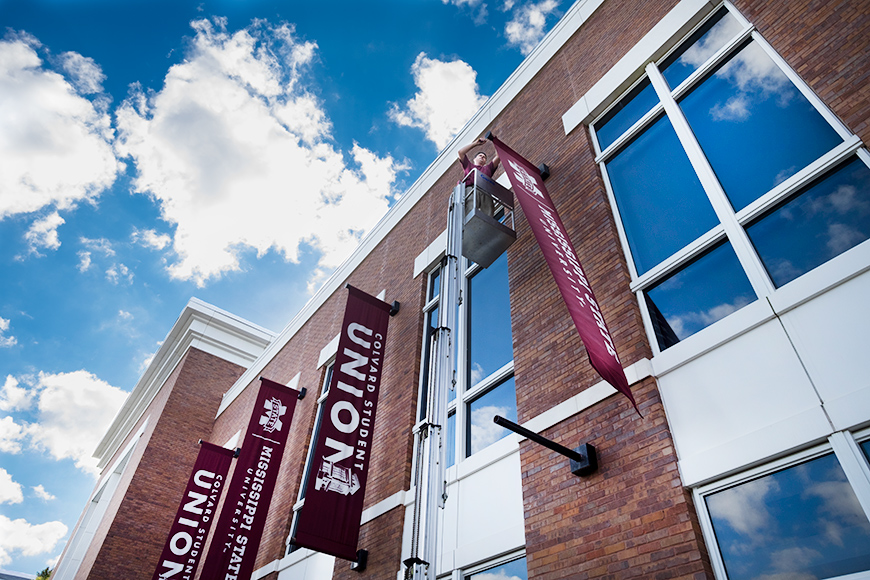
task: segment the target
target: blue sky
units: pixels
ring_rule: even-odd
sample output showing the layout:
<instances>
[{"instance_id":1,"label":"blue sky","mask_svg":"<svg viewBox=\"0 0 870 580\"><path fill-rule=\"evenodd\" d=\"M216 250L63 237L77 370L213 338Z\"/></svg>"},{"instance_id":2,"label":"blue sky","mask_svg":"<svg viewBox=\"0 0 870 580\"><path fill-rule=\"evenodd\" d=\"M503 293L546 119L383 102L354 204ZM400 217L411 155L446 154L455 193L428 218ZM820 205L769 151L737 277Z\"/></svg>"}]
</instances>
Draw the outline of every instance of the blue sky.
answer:
<instances>
[{"instance_id":1,"label":"blue sky","mask_svg":"<svg viewBox=\"0 0 870 580\"><path fill-rule=\"evenodd\" d=\"M556 0L432 0L312 3L291 1L0 0L0 463L0 569L32 573L55 563L95 483L93 449L191 295L279 332L311 294L518 65L569 6Z\"/></svg>"}]
</instances>

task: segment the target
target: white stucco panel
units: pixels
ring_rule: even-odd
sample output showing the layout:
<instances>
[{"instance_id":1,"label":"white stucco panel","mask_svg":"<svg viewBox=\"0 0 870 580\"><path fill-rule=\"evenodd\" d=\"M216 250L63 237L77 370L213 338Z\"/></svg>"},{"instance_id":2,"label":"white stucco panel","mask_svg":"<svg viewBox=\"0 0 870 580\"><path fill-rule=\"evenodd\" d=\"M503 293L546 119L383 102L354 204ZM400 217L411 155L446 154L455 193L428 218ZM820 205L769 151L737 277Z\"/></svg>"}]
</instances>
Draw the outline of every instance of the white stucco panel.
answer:
<instances>
[{"instance_id":1,"label":"white stucco panel","mask_svg":"<svg viewBox=\"0 0 870 580\"><path fill-rule=\"evenodd\" d=\"M824 293L782 315L782 320L822 399L837 429L848 429L866 420L870 390L870 308L867 303L870 292L870 271L865 273Z\"/></svg>"},{"instance_id":2,"label":"white stucco panel","mask_svg":"<svg viewBox=\"0 0 870 580\"><path fill-rule=\"evenodd\" d=\"M819 400L779 321L774 319L664 375L659 377L659 386L680 461L685 484L690 485L698 480L715 476L751 463L787 448L824 436L829 429Z\"/></svg>"},{"instance_id":3,"label":"white stucco panel","mask_svg":"<svg viewBox=\"0 0 870 580\"><path fill-rule=\"evenodd\" d=\"M518 453L513 453L459 481L457 541L456 567L467 566L497 554L522 547L525 543L520 460Z\"/></svg>"}]
</instances>

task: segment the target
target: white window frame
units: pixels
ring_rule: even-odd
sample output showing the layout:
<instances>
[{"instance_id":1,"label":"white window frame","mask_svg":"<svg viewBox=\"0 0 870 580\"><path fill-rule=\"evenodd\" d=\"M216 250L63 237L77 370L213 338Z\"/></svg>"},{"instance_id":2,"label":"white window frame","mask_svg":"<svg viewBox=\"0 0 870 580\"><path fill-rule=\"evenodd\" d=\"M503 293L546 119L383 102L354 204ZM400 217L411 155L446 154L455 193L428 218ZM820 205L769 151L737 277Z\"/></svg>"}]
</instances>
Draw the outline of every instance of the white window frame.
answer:
<instances>
[{"instance_id":1,"label":"white window frame","mask_svg":"<svg viewBox=\"0 0 870 580\"><path fill-rule=\"evenodd\" d=\"M655 356L660 358L660 372L673 367L764 322L774 316L769 303L782 312L868 268L867 258L870 254L870 241L865 241L825 263L837 263L839 267L829 268L844 273L833 280L825 280L821 290L819 280L808 272L779 288L775 287L746 233L745 225L854 154L870 167L870 155L859 138L850 132L810 88L729 1L717 5L684 35L671 38L667 50L659 50L639 71L639 78L624 91L612 94L607 100L608 105L588 123L595 151L595 160L599 165L631 277L630 289L636 294L650 345ZM677 102L680 97L696 86L698 81L750 40L756 42L843 140L841 144L741 210L735 212L706 158ZM624 145L658 119L663 112L668 116L683 149L686 153L719 220L716 226L642 275L638 275L605 164ZM737 323L723 324L723 319L682 340L665 351L660 349L643 293L725 239L730 243L757 297L756 301L744 307ZM672 91L657 67L723 7L743 26L742 30ZM648 78L659 100L654 107L605 150L600 150L594 126L635 87Z\"/></svg>"},{"instance_id":2,"label":"white window frame","mask_svg":"<svg viewBox=\"0 0 870 580\"><path fill-rule=\"evenodd\" d=\"M475 565L457 569L452 572L450 576L443 576L452 580L464 580L469 575L477 574L507 563L523 558L527 556L525 549L512 551L497 557L485 561Z\"/></svg>"},{"instance_id":3,"label":"white window frame","mask_svg":"<svg viewBox=\"0 0 870 580\"><path fill-rule=\"evenodd\" d=\"M693 489L694 501L702 531L716 579L723 580L728 579L705 500L706 496L768 475L777 471L792 467L833 452L842 468L866 515L870 520L870 463L859 447L859 443L870 439L870 428L853 433L840 431L833 434L823 443L789 456ZM870 580L870 570L839 577L842 580Z\"/></svg>"},{"instance_id":4,"label":"white window frame","mask_svg":"<svg viewBox=\"0 0 870 580\"><path fill-rule=\"evenodd\" d=\"M448 482L456 480L456 465L469 458L472 454L466 454L468 442L467 425L469 404L514 375L514 357L503 366L481 380L474 387L469 387L466 370L469 363L467 350L468 344L468 307L469 301L463 298L460 305L457 318L456 347L457 356L456 360L455 387L456 396L448 404L447 417L455 416L455 430L454 437L455 463L448 468ZM424 371L425 351L421 355L420 380L416 422L413 428L415 434L426 424L428 417L420 418L420 409L423 404L424 380L430 375ZM469 280L483 268L461 256L460 265L464 272L462 280L461 297L468 297ZM440 293L425 304L422 310L424 321L432 310L440 305ZM427 272L427 296L431 295L432 275L440 270L441 265ZM430 348L424 330L423 349ZM475 456L485 451L481 449ZM445 427L445 442L447 432Z\"/></svg>"}]
</instances>

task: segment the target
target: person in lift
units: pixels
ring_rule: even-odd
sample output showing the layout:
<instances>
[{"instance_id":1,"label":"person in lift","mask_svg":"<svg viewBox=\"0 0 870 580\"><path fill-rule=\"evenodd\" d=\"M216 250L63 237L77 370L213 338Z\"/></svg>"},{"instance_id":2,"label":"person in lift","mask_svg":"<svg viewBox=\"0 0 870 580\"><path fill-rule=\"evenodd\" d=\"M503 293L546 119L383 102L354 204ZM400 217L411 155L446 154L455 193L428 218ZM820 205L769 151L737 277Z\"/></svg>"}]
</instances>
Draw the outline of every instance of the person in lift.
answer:
<instances>
[{"instance_id":1,"label":"person in lift","mask_svg":"<svg viewBox=\"0 0 870 580\"><path fill-rule=\"evenodd\" d=\"M472 209L472 200L469 195L474 184L474 179L473 170L476 169L485 175L491 178L499 166L500 162L498 155L496 154L491 162L487 162L487 156L485 152L481 151L475 154L473 163L469 161L468 154L474 147L482 145L486 143L486 139L480 136L477 140L459 149L458 155L464 174L464 179L459 182L464 182L466 189L465 211L467 215ZM483 194L480 200L480 209L485 213L491 216L494 212L493 200L489 195Z\"/></svg>"},{"instance_id":2,"label":"person in lift","mask_svg":"<svg viewBox=\"0 0 870 580\"><path fill-rule=\"evenodd\" d=\"M469 151L475 147L486 143L486 139L480 136L477 140L459 149L458 155L464 174L464 179L466 186L473 186L473 176L471 173L473 169L477 169L487 176L491 178L499 166L500 162L498 155L496 154L492 161L487 164L487 156L485 152L481 151L475 155L473 163L469 161L468 155Z\"/></svg>"}]
</instances>

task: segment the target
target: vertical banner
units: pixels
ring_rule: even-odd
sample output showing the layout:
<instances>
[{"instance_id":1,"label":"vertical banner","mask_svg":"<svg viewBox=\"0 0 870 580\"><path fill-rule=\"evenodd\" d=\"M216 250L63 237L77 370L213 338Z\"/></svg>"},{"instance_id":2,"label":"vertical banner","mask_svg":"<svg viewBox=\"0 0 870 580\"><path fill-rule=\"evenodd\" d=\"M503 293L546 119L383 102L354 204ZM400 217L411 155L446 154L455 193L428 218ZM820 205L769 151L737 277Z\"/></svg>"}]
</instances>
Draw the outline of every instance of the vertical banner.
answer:
<instances>
[{"instance_id":1,"label":"vertical banner","mask_svg":"<svg viewBox=\"0 0 870 580\"><path fill-rule=\"evenodd\" d=\"M227 474L235 451L206 442L201 442L201 447L157 567L151 580L185 579L192 580L202 555L203 547L214 517L220 495L225 486Z\"/></svg>"},{"instance_id":2,"label":"vertical banner","mask_svg":"<svg viewBox=\"0 0 870 580\"><path fill-rule=\"evenodd\" d=\"M253 570L260 542L298 396L298 391L261 377L261 385L227 494L203 568L201 580L248 580Z\"/></svg>"},{"instance_id":3,"label":"vertical banner","mask_svg":"<svg viewBox=\"0 0 870 580\"><path fill-rule=\"evenodd\" d=\"M498 139L492 136L492 141L503 164L519 203L523 210L586 349L592 366L602 378L627 397L639 413L610 334L592 290L560 218L544 185L537 168Z\"/></svg>"},{"instance_id":4,"label":"vertical banner","mask_svg":"<svg viewBox=\"0 0 870 580\"><path fill-rule=\"evenodd\" d=\"M349 293L339 341L335 365L324 407L318 441L311 443L315 446L305 493L305 503L300 512L293 543L297 545L350 560L355 560L368 471L372 452L371 444L384 359L384 349L391 306L349 285Z\"/></svg>"}]
</instances>

